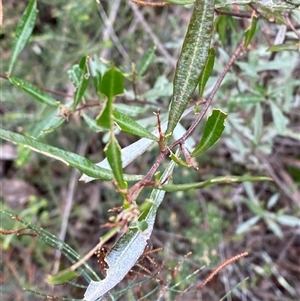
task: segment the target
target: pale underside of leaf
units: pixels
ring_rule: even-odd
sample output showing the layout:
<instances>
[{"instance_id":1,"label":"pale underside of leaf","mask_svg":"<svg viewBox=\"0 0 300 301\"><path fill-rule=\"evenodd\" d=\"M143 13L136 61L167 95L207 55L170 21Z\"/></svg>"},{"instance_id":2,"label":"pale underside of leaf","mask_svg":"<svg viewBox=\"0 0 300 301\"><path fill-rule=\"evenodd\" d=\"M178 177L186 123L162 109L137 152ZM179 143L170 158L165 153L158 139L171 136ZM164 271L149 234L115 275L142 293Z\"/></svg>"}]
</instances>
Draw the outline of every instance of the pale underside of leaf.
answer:
<instances>
[{"instance_id":1,"label":"pale underside of leaf","mask_svg":"<svg viewBox=\"0 0 300 301\"><path fill-rule=\"evenodd\" d=\"M160 190L154 189L151 194L150 199L152 199L153 203L145 219L148 225L147 229L143 232L138 229L129 229L117 242L105 259L109 267L106 278L101 281L91 281L84 295L84 300L91 301L95 301L106 293L120 282L128 273L135 264L142 254L147 244L147 240L150 238L154 225L157 210L164 198L165 192ZM159 181L165 181L171 174L175 164L171 162Z\"/></svg>"},{"instance_id":2,"label":"pale underside of leaf","mask_svg":"<svg viewBox=\"0 0 300 301\"><path fill-rule=\"evenodd\" d=\"M142 138L121 150L122 160L122 167L124 168L127 166L146 151L148 149L157 142L146 138ZM95 165L107 169L111 169L107 159L106 157L105 159ZM85 174L83 174L80 179L80 181L89 182L94 180L96 179ZM192 106L185 110L185 111L182 116L182 118L183 118L192 112L193 112L194 108L193 106ZM155 137L159 137L159 134L157 129L151 132ZM164 131L167 127L167 122L163 122L165 123L162 123L162 131Z\"/></svg>"}]
</instances>

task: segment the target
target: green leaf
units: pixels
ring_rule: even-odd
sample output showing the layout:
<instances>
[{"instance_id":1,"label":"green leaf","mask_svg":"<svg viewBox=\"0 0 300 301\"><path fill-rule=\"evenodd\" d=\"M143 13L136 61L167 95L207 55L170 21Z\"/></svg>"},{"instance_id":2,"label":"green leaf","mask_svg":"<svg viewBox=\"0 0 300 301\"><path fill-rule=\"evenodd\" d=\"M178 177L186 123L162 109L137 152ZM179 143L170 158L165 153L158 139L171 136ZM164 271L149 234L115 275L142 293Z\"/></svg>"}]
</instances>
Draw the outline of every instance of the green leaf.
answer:
<instances>
[{"instance_id":1,"label":"green leaf","mask_svg":"<svg viewBox=\"0 0 300 301\"><path fill-rule=\"evenodd\" d=\"M283 238L284 236L284 235L279 225L274 221L270 218L266 217L265 219L264 217L264 220L266 223L269 229L276 235L280 238Z\"/></svg>"},{"instance_id":2,"label":"green leaf","mask_svg":"<svg viewBox=\"0 0 300 301\"><path fill-rule=\"evenodd\" d=\"M254 16L253 16L251 20L251 24L250 25L245 32L245 38L244 47L247 48L255 34L256 30L257 22L258 22L258 18Z\"/></svg>"},{"instance_id":3,"label":"green leaf","mask_svg":"<svg viewBox=\"0 0 300 301\"><path fill-rule=\"evenodd\" d=\"M99 59L95 54L92 59L91 57L89 60L89 68L93 79L94 87L98 95L100 93L99 88L100 90L100 85L102 77L105 73L110 67L108 64L101 61Z\"/></svg>"},{"instance_id":4,"label":"green leaf","mask_svg":"<svg viewBox=\"0 0 300 301\"><path fill-rule=\"evenodd\" d=\"M112 130L114 122L113 113L113 97L124 92L124 77L122 73L113 66L112 68L105 73L102 79L100 87L100 92L106 96L107 100L100 113L97 122L98 126L101 126L108 129Z\"/></svg>"},{"instance_id":5,"label":"green leaf","mask_svg":"<svg viewBox=\"0 0 300 301\"><path fill-rule=\"evenodd\" d=\"M296 3L292 4L291 4L293 0L289 1L289 0L276 1L264 0L217 0L216 3L216 8L224 7L228 5L238 4L243 5L250 3L263 5L265 7L269 7L273 10L272 11L277 8L281 10L288 9L295 9Z\"/></svg>"},{"instance_id":6,"label":"green leaf","mask_svg":"<svg viewBox=\"0 0 300 301\"><path fill-rule=\"evenodd\" d=\"M300 218L296 217L297 216L285 215L278 215L280 216L276 216L276 221L284 225L291 227L299 227L300 225Z\"/></svg>"},{"instance_id":7,"label":"green leaf","mask_svg":"<svg viewBox=\"0 0 300 301\"><path fill-rule=\"evenodd\" d=\"M150 139L155 141L159 140L154 135L132 119L126 115L116 110L114 110L113 114L115 123L125 132L133 134L142 137Z\"/></svg>"},{"instance_id":8,"label":"green leaf","mask_svg":"<svg viewBox=\"0 0 300 301\"><path fill-rule=\"evenodd\" d=\"M268 47L266 51L271 52L291 51L299 51L300 47L300 43L299 40L294 40L296 41L282 44L273 45L269 47Z\"/></svg>"},{"instance_id":9,"label":"green leaf","mask_svg":"<svg viewBox=\"0 0 300 301\"><path fill-rule=\"evenodd\" d=\"M64 108L63 110L67 110L69 109L63 106L62 107L55 109L49 110L45 110L42 115L39 122L37 122L33 128L32 128L28 134L28 136L30 136L36 139L40 138L49 133L50 133L59 127L64 123L66 119L62 117L62 114L61 109Z\"/></svg>"},{"instance_id":10,"label":"green leaf","mask_svg":"<svg viewBox=\"0 0 300 301\"><path fill-rule=\"evenodd\" d=\"M279 11L275 11L271 6L271 8L267 8L264 4L264 6L259 6L258 9L259 14L265 19L271 21L271 22L275 22L278 24L283 25L287 25L287 21L285 19L283 14Z\"/></svg>"},{"instance_id":11,"label":"green leaf","mask_svg":"<svg viewBox=\"0 0 300 301\"><path fill-rule=\"evenodd\" d=\"M105 95L108 99L120 94L123 94L124 90L124 77L122 73L115 66L111 66L113 67L105 73L101 81L100 88L100 92Z\"/></svg>"},{"instance_id":12,"label":"green leaf","mask_svg":"<svg viewBox=\"0 0 300 301\"><path fill-rule=\"evenodd\" d=\"M177 164L181 166L188 167L190 167L186 162L179 157L177 157L170 149L170 153L169 157Z\"/></svg>"},{"instance_id":13,"label":"green leaf","mask_svg":"<svg viewBox=\"0 0 300 301\"><path fill-rule=\"evenodd\" d=\"M284 134L286 130L286 128L289 122L289 120L285 117L280 109L277 104L276 104L272 101L270 101L271 111L274 123L277 130L278 134Z\"/></svg>"},{"instance_id":14,"label":"green leaf","mask_svg":"<svg viewBox=\"0 0 300 301\"><path fill-rule=\"evenodd\" d=\"M147 213L146 211L144 220L148 226L143 232L136 228L130 229L122 235L107 255L105 259L109 267L107 271L106 279L99 281L91 281L84 295L84 300L90 301L94 301L96 300L118 284L128 273L135 264L142 254L152 233L158 208L163 200L165 193L166 192L154 189L151 194L150 198L152 201L152 205ZM161 182L168 181L175 165L172 161L166 169L160 180ZM138 219L141 223L142 220Z\"/></svg>"},{"instance_id":15,"label":"green leaf","mask_svg":"<svg viewBox=\"0 0 300 301\"><path fill-rule=\"evenodd\" d=\"M76 108L84 94L87 88L89 82L90 76L90 74L88 68L88 56L84 56L81 60L79 64L80 71L80 75L78 79L77 80L78 84L74 87L76 87L75 97L74 98L73 109L77 109Z\"/></svg>"},{"instance_id":16,"label":"green leaf","mask_svg":"<svg viewBox=\"0 0 300 301\"><path fill-rule=\"evenodd\" d=\"M149 67L152 63L154 59L155 55L156 45L153 43L150 48L146 51L142 58L140 63L137 69L138 69L138 75L139 77L143 76L148 69Z\"/></svg>"},{"instance_id":17,"label":"green leaf","mask_svg":"<svg viewBox=\"0 0 300 301\"><path fill-rule=\"evenodd\" d=\"M221 177L217 177L201 182L196 183L178 184L167 184L160 187L160 189L161 189L167 192L184 191L192 189L196 189L210 186L220 184L229 184L233 183L250 182L271 181L272 181L272 178L268 177L261 176L223 176Z\"/></svg>"},{"instance_id":18,"label":"green leaf","mask_svg":"<svg viewBox=\"0 0 300 301\"><path fill-rule=\"evenodd\" d=\"M67 270L65 270L55 275L54 276L50 275L46 277L46 283L50 285L58 285L63 284L79 276L79 273L75 271Z\"/></svg>"},{"instance_id":19,"label":"green leaf","mask_svg":"<svg viewBox=\"0 0 300 301\"><path fill-rule=\"evenodd\" d=\"M122 163L121 154L121 150L119 145L118 142L113 134L112 133L109 141L104 150L107 158L112 170L119 187L119 188L124 189L128 188L127 187L126 183L124 182L123 175Z\"/></svg>"},{"instance_id":20,"label":"green leaf","mask_svg":"<svg viewBox=\"0 0 300 301\"><path fill-rule=\"evenodd\" d=\"M84 120L92 131L97 133L99 132L103 132L107 131L107 129L103 127L98 126L96 121L83 112L82 115L82 116Z\"/></svg>"},{"instance_id":21,"label":"green leaf","mask_svg":"<svg viewBox=\"0 0 300 301\"><path fill-rule=\"evenodd\" d=\"M236 231L236 234L240 234L244 233L249 230L256 224L258 223L258 221L262 218L259 216L253 216L253 217L244 222L239 225Z\"/></svg>"},{"instance_id":22,"label":"green leaf","mask_svg":"<svg viewBox=\"0 0 300 301\"><path fill-rule=\"evenodd\" d=\"M1 129L0 130L0 138L12 142L12 143L19 144L30 149L49 157L53 158L62 162L69 166L71 166L92 177L104 180L113 180L114 178L113 173L109 170L100 167L95 164L86 158L71 152L68 152L63 150L37 141L31 138L15 133ZM139 176L124 175L124 179L127 181L135 181L142 178Z\"/></svg>"},{"instance_id":23,"label":"green leaf","mask_svg":"<svg viewBox=\"0 0 300 301\"><path fill-rule=\"evenodd\" d=\"M36 0L30 0L30 1L24 13L21 18L20 22L18 24L13 44L12 53L10 59L9 67L8 72L8 77L12 72L14 67L17 59L27 43L32 33L37 17L38 11L36 8Z\"/></svg>"},{"instance_id":24,"label":"green leaf","mask_svg":"<svg viewBox=\"0 0 300 301\"><path fill-rule=\"evenodd\" d=\"M80 260L80 255L66 243L59 239L53 234L22 219L18 219L18 221L26 226L30 229L37 234L37 238L49 245L58 250L73 264ZM87 282L91 281L91 275L97 279L100 279L97 275L89 265L84 260L83 264L84 268L77 269ZM1 213L8 216L13 219L15 219L12 214L3 210L0 210L0 214Z\"/></svg>"},{"instance_id":25,"label":"green leaf","mask_svg":"<svg viewBox=\"0 0 300 301\"><path fill-rule=\"evenodd\" d=\"M208 53L208 55L205 66L204 67L200 77L198 86L199 88L199 98L202 98L206 84L210 76L213 69L215 58L215 52L213 48L211 48Z\"/></svg>"},{"instance_id":26,"label":"green leaf","mask_svg":"<svg viewBox=\"0 0 300 301\"><path fill-rule=\"evenodd\" d=\"M254 134L254 142L253 140L254 145L258 145L259 141L260 141L261 135L263 128L263 114L262 110L261 105L262 104L258 103L256 105L254 119L253 118Z\"/></svg>"},{"instance_id":27,"label":"green leaf","mask_svg":"<svg viewBox=\"0 0 300 301\"><path fill-rule=\"evenodd\" d=\"M127 166L146 151L148 149L157 142L150 140L147 138L142 138L137 141L122 149L121 154L122 152L122 163L124 169ZM110 167L106 157L105 159L98 163L96 164L108 170ZM89 177L85 175L81 176L80 181L88 182L94 180L92 177ZM193 107L191 107L186 110L182 116L183 117L187 116L189 114L193 111ZM165 130L167 126L167 122L163 122L161 126L162 127L162 131L166 131ZM159 137L159 134L157 129L153 130L155 131L150 132L157 137Z\"/></svg>"},{"instance_id":28,"label":"green leaf","mask_svg":"<svg viewBox=\"0 0 300 301\"><path fill-rule=\"evenodd\" d=\"M9 80L13 85L22 90L31 96L38 101L44 104L49 106L58 107L60 106L60 102L56 100L44 92L34 85L24 80L14 77L9 77Z\"/></svg>"},{"instance_id":29,"label":"green leaf","mask_svg":"<svg viewBox=\"0 0 300 301\"><path fill-rule=\"evenodd\" d=\"M210 0L196 0L186 36L183 45L175 73L173 89L173 95L170 106L167 129L165 135L171 134L179 121L191 98L199 81L199 79L206 62L211 42L213 29L214 5L214 1Z\"/></svg>"},{"instance_id":30,"label":"green leaf","mask_svg":"<svg viewBox=\"0 0 300 301\"><path fill-rule=\"evenodd\" d=\"M97 125L106 129L112 129L114 124L113 111L113 97L112 99L111 97L107 99L101 111L97 120Z\"/></svg>"},{"instance_id":31,"label":"green leaf","mask_svg":"<svg viewBox=\"0 0 300 301\"><path fill-rule=\"evenodd\" d=\"M213 145L214 145L221 136L222 133L225 127L224 122L227 117L227 114L226 114L220 110L214 109L213 110L213 111L206 122L202 137L200 142L193 152L191 154L192 157L196 157L204 152Z\"/></svg>"}]
</instances>

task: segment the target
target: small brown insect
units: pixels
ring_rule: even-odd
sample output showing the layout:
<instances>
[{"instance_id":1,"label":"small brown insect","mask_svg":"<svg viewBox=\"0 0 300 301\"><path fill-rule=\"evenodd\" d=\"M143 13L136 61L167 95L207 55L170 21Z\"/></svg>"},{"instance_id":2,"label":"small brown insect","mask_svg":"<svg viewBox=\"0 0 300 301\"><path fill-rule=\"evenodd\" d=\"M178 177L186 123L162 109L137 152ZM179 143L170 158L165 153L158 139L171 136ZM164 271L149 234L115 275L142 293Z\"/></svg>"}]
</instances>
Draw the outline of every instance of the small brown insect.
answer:
<instances>
[{"instance_id":1,"label":"small brown insect","mask_svg":"<svg viewBox=\"0 0 300 301\"><path fill-rule=\"evenodd\" d=\"M96 255L98 259L97 262L99 263L101 272L102 273L105 275L108 268L108 266L105 260L105 258L108 252L109 252L109 248L105 247L102 247L96 251L95 254Z\"/></svg>"},{"instance_id":2,"label":"small brown insect","mask_svg":"<svg viewBox=\"0 0 300 301\"><path fill-rule=\"evenodd\" d=\"M141 276L145 277L150 276L155 279L158 283L163 284L163 280L155 276L160 273L165 265L159 264L150 256L154 253L156 253L162 250L162 248L153 249L147 245L143 253L131 270L128 273L125 278L132 279L136 276ZM98 259L97 261L99 264L101 272L105 275L108 268L108 266L105 260L106 255L109 253L110 249L106 247L102 247L102 248L96 251L95 253Z\"/></svg>"}]
</instances>

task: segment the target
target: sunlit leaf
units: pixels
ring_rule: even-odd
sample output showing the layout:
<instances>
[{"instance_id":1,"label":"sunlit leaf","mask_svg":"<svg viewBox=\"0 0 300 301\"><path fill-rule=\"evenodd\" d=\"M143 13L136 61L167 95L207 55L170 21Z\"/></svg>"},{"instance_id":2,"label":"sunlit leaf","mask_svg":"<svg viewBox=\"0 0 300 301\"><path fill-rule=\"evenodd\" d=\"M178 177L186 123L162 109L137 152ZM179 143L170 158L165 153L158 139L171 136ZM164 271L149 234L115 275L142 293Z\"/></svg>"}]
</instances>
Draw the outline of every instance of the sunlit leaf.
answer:
<instances>
[{"instance_id":1,"label":"sunlit leaf","mask_svg":"<svg viewBox=\"0 0 300 301\"><path fill-rule=\"evenodd\" d=\"M173 95L169 110L168 124L166 132L166 135L171 134L179 121L191 98L198 84L201 73L206 62L211 43L213 29L214 7L214 0L196 0L186 36L184 40L180 56L178 60L174 78Z\"/></svg>"},{"instance_id":2,"label":"sunlit leaf","mask_svg":"<svg viewBox=\"0 0 300 301\"><path fill-rule=\"evenodd\" d=\"M192 157L196 157L204 152L218 141L219 137L220 138L225 127L224 123L226 118L227 118L227 114L226 114L220 110L218 110L214 109L212 113L209 117L205 125L202 136L200 142L191 155Z\"/></svg>"},{"instance_id":3,"label":"sunlit leaf","mask_svg":"<svg viewBox=\"0 0 300 301\"><path fill-rule=\"evenodd\" d=\"M9 75L11 74L15 65L17 59L27 43L32 33L37 17L38 11L36 8L36 0L30 0L30 1L27 7L18 24L13 44L12 52L9 65L8 74Z\"/></svg>"}]
</instances>

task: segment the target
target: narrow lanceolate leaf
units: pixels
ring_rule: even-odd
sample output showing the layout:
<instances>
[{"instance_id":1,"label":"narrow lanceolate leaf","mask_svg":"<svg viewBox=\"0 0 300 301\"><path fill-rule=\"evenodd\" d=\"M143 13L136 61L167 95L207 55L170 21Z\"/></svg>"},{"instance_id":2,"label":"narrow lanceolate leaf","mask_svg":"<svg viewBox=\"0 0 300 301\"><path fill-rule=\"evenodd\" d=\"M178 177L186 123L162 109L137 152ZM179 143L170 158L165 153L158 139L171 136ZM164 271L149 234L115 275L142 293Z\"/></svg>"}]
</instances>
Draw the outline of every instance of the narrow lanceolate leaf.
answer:
<instances>
[{"instance_id":1,"label":"narrow lanceolate leaf","mask_svg":"<svg viewBox=\"0 0 300 301\"><path fill-rule=\"evenodd\" d=\"M275 45L270 46L266 51L271 52L289 51L299 51L300 49L300 45L299 40L296 40L289 43L287 43Z\"/></svg>"},{"instance_id":2,"label":"narrow lanceolate leaf","mask_svg":"<svg viewBox=\"0 0 300 301\"><path fill-rule=\"evenodd\" d=\"M152 63L154 59L155 55L156 44L155 46L154 42L149 49L146 52L143 56L139 65L137 69L138 69L138 75L139 77L143 76L148 69L149 67Z\"/></svg>"},{"instance_id":3,"label":"narrow lanceolate leaf","mask_svg":"<svg viewBox=\"0 0 300 301\"><path fill-rule=\"evenodd\" d=\"M57 101L34 85L24 80L14 77L9 77L9 80L13 85L22 90L31 96L36 100L44 104L49 106L58 107L60 106L60 102Z\"/></svg>"},{"instance_id":4,"label":"narrow lanceolate leaf","mask_svg":"<svg viewBox=\"0 0 300 301\"><path fill-rule=\"evenodd\" d=\"M153 204L142 215L148 226L146 230L142 231L137 228L129 228L129 230L122 235L105 259L108 265L107 275L105 279L100 281L91 281L84 295L84 300L90 301L94 301L101 297L114 287L125 277L135 264L142 254L152 233L157 212L158 209L163 200L166 191L155 189L151 193L150 198ZM160 179L161 182L168 181L173 170L175 164L171 161ZM143 222L142 221L139 217L139 222Z\"/></svg>"},{"instance_id":5,"label":"narrow lanceolate leaf","mask_svg":"<svg viewBox=\"0 0 300 301\"><path fill-rule=\"evenodd\" d=\"M205 66L204 67L199 80L199 98L202 98L206 84L210 76L213 69L215 58L215 52L213 48L212 47L209 51Z\"/></svg>"},{"instance_id":6,"label":"narrow lanceolate leaf","mask_svg":"<svg viewBox=\"0 0 300 301\"><path fill-rule=\"evenodd\" d=\"M282 135L286 130L286 128L289 123L289 121L287 117L285 117L281 110L276 103L271 100L270 102L271 110L272 115L274 123L278 133Z\"/></svg>"},{"instance_id":7,"label":"narrow lanceolate leaf","mask_svg":"<svg viewBox=\"0 0 300 301\"><path fill-rule=\"evenodd\" d=\"M66 243L61 240L51 233L22 219L17 219L17 221L23 224L35 234L36 232L37 238L56 249L60 251L72 264L76 263L80 259L80 255ZM78 268L78 272L82 275L87 282L91 281L91 274L93 277L99 278L93 270L87 263L88 262L83 262L84 269L83 267ZM0 215L2 214L7 216L13 219L16 217L10 213L0 209ZM23 214L24 212L20 214L22 215ZM69 273L69 277L71 276ZM2 216L1 219L2 221Z\"/></svg>"},{"instance_id":8,"label":"narrow lanceolate leaf","mask_svg":"<svg viewBox=\"0 0 300 301\"><path fill-rule=\"evenodd\" d=\"M50 275L45 279L47 284L52 285L60 285L68 282L79 276L79 273L74 271L67 270L66 272L64 269L64 271L53 276L51 275L50 277Z\"/></svg>"},{"instance_id":9,"label":"narrow lanceolate leaf","mask_svg":"<svg viewBox=\"0 0 300 301\"><path fill-rule=\"evenodd\" d=\"M127 166L146 151L148 149L153 145L156 143L156 142L147 138L142 138L137 141L122 149L121 154L122 152L122 164L124 169ZM106 157L105 159L98 163L96 164L99 166L106 169L110 169L109 163L108 162ZM80 181L88 182L94 180L93 178L86 175L83 175L80 179ZM193 111L193 107L191 107L187 109L186 110L182 116L183 117L187 116L189 114ZM161 126L162 127L162 131L165 131L167 126L167 122L163 122ZM154 136L159 137L159 133L157 129L155 129L155 130L151 132Z\"/></svg>"},{"instance_id":10,"label":"narrow lanceolate leaf","mask_svg":"<svg viewBox=\"0 0 300 301\"><path fill-rule=\"evenodd\" d=\"M86 114L83 111L82 116L84 120L92 131L97 133L100 132L104 132L108 129L106 129L97 125L97 123L94 119L90 117Z\"/></svg>"},{"instance_id":11,"label":"narrow lanceolate leaf","mask_svg":"<svg viewBox=\"0 0 300 301\"><path fill-rule=\"evenodd\" d=\"M0 138L11 142L17 144L21 145L49 157L53 158L62 162L79 170L87 175L100 179L106 180L110 180L114 179L113 173L109 170L100 167L95 164L86 158L71 152L65 151L61 149L45 144L28 137L15 133L1 129L0 130ZM124 179L127 181L135 181L142 178L140 176L136 176L124 175Z\"/></svg>"},{"instance_id":12,"label":"narrow lanceolate leaf","mask_svg":"<svg viewBox=\"0 0 300 301\"><path fill-rule=\"evenodd\" d=\"M114 175L119 187L119 188L123 189L127 188L127 186L125 182L124 183L122 164L121 153L121 149L113 133L110 137L109 141L105 148L105 154L107 158Z\"/></svg>"},{"instance_id":13,"label":"narrow lanceolate leaf","mask_svg":"<svg viewBox=\"0 0 300 301\"><path fill-rule=\"evenodd\" d=\"M186 162L179 157L177 157L170 149L170 154L169 156L172 160L173 161L177 164L181 166L188 167L190 167Z\"/></svg>"},{"instance_id":14,"label":"narrow lanceolate leaf","mask_svg":"<svg viewBox=\"0 0 300 301\"><path fill-rule=\"evenodd\" d=\"M151 140L157 141L158 139L150 132L132 119L126 115L116 110L115 109L113 113L114 117L114 122L125 132L130 133L136 135L140 137L147 138Z\"/></svg>"},{"instance_id":15,"label":"narrow lanceolate leaf","mask_svg":"<svg viewBox=\"0 0 300 301\"><path fill-rule=\"evenodd\" d=\"M24 48L30 37L32 33L36 20L38 12L36 8L36 0L31 0L28 5L18 24L14 40L12 52L9 65L8 74L9 75L11 74L15 65L17 58Z\"/></svg>"},{"instance_id":16,"label":"narrow lanceolate leaf","mask_svg":"<svg viewBox=\"0 0 300 301\"><path fill-rule=\"evenodd\" d=\"M73 109L75 109L79 103L85 92L89 83L90 75L88 67L88 56L84 56L81 60L79 64L80 74L77 82L79 83L76 86L76 90L74 98Z\"/></svg>"},{"instance_id":17,"label":"narrow lanceolate leaf","mask_svg":"<svg viewBox=\"0 0 300 301\"><path fill-rule=\"evenodd\" d=\"M224 122L227 116L227 114L226 114L220 110L214 109L212 113L209 117L205 125L205 126L202 137L200 142L190 156L195 157L199 155L204 152L213 145L215 144L220 137L225 127Z\"/></svg>"},{"instance_id":18,"label":"narrow lanceolate leaf","mask_svg":"<svg viewBox=\"0 0 300 301\"><path fill-rule=\"evenodd\" d=\"M253 16L251 20L251 24L250 25L245 32L245 38L244 47L247 48L255 34L256 30L257 23L258 19L257 17Z\"/></svg>"},{"instance_id":19,"label":"narrow lanceolate leaf","mask_svg":"<svg viewBox=\"0 0 300 301\"><path fill-rule=\"evenodd\" d=\"M170 106L166 135L171 134L179 121L190 100L199 81L200 76L207 59L212 37L214 10L214 0L196 0L193 13L191 19L178 62L175 73L173 89L173 95Z\"/></svg>"},{"instance_id":20,"label":"narrow lanceolate leaf","mask_svg":"<svg viewBox=\"0 0 300 301\"><path fill-rule=\"evenodd\" d=\"M179 184L166 184L159 188L167 192L186 191L191 189L195 189L212 186L212 185L225 184L239 183L246 182L253 182L268 181L272 181L272 178L268 177L260 176L224 176L220 177L216 177L202 182L195 183Z\"/></svg>"}]
</instances>

